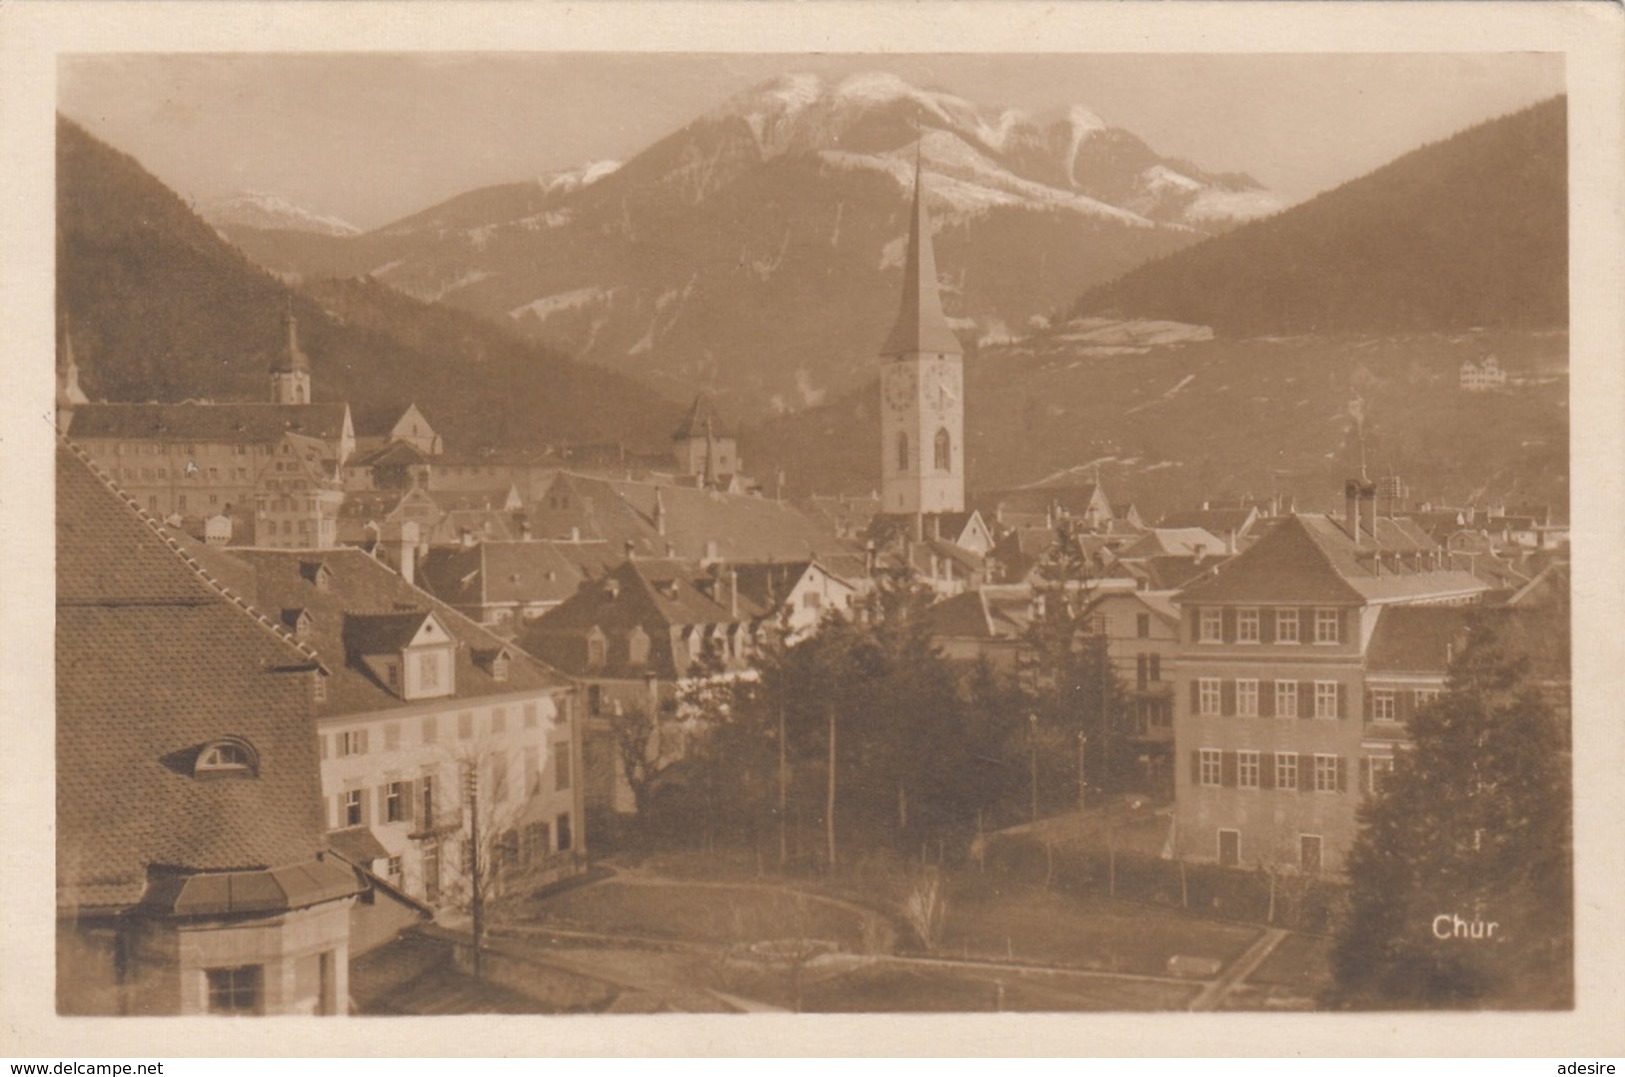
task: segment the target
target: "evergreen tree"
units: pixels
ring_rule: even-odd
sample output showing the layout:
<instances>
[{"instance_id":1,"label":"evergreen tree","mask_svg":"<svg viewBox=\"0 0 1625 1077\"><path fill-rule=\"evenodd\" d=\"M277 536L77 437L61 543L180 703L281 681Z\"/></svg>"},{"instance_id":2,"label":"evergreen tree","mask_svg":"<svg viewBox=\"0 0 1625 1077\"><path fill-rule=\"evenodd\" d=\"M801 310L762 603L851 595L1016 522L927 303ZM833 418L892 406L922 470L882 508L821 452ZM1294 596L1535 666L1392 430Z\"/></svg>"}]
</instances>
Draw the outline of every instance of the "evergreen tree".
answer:
<instances>
[{"instance_id":1,"label":"evergreen tree","mask_svg":"<svg viewBox=\"0 0 1625 1077\"><path fill-rule=\"evenodd\" d=\"M1361 808L1362 829L1348 856L1349 905L1334 951L1337 1003L1349 1008L1445 1007L1558 1008L1572 1005L1571 774L1563 727L1529 676L1529 661L1502 619L1481 618L1473 625L1468 646L1453 665L1446 692L1412 718L1412 749L1402 752L1381 791Z\"/></svg>"}]
</instances>

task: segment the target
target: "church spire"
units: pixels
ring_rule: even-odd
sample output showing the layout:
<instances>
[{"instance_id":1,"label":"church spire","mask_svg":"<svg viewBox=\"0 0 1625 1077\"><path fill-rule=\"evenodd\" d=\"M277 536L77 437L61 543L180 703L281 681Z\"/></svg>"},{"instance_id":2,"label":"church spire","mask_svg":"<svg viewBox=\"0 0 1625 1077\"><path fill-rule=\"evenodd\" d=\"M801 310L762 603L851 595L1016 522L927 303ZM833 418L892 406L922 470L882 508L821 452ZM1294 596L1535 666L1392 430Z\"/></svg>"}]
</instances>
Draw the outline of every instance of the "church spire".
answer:
<instances>
[{"instance_id":1,"label":"church spire","mask_svg":"<svg viewBox=\"0 0 1625 1077\"><path fill-rule=\"evenodd\" d=\"M905 261L902 296L897 319L881 351L882 356L899 356L912 353L962 353L961 345L950 329L941 305L929 219L926 211L922 161L923 137L917 148L912 212Z\"/></svg>"},{"instance_id":2,"label":"church spire","mask_svg":"<svg viewBox=\"0 0 1625 1077\"><path fill-rule=\"evenodd\" d=\"M79 383L79 373L73 347L71 324L65 316L63 327L63 350L58 362L56 398L56 405L59 411L67 410L89 402Z\"/></svg>"},{"instance_id":3,"label":"church spire","mask_svg":"<svg viewBox=\"0 0 1625 1077\"><path fill-rule=\"evenodd\" d=\"M291 295L283 318L287 334L286 349L271 368L272 390L272 401L279 404L305 405L311 402L311 377L309 360L299 345L296 319L293 314Z\"/></svg>"}]
</instances>

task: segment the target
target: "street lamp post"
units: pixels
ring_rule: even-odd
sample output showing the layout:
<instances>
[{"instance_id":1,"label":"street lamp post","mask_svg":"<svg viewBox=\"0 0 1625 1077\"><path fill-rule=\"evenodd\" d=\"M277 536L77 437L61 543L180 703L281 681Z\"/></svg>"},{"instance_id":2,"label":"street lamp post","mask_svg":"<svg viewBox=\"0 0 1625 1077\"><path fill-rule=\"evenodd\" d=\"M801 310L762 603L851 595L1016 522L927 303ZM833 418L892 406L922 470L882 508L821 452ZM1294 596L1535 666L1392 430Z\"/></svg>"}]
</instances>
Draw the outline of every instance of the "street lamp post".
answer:
<instances>
[{"instance_id":1,"label":"street lamp post","mask_svg":"<svg viewBox=\"0 0 1625 1077\"><path fill-rule=\"evenodd\" d=\"M1086 809L1086 793L1087 789L1086 770L1086 754L1088 739L1087 735L1080 730L1078 734L1079 797L1079 807L1080 813Z\"/></svg>"},{"instance_id":2,"label":"street lamp post","mask_svg":"<svg viewBox=\"0 0 1625 1077\"><path fill-rule=\"evenodd\" d=\"M1036 826L1039 814L1038 793L1037 714L1029 714L1030 777L1031 815L1032 823Z\"/></svg>"}]
</instances>

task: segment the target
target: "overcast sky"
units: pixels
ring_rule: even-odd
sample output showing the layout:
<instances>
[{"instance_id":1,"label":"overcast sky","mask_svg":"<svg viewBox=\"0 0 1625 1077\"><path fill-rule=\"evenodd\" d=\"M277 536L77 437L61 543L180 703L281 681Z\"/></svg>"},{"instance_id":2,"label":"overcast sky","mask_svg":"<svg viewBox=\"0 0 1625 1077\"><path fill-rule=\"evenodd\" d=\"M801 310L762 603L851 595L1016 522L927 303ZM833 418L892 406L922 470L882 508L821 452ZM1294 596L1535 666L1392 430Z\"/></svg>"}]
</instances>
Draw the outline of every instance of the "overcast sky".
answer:
<instances>
[{"instance_id":1,"label":"overcast sky","mask_svg":"<svg viewBox=\"0 0 1625 1077\"><path fill-rule=\"evenodd\" d=\"M979 104L1049 112L1078 103L1141 137L1160 154L1183 157L1208 170L1246 171L1293 203L1363 173L1425 142L1564 91L1563 58L1554 54L1270 55L995 54L845 55L795 54L304 54L63 56L60 65L60 108L99 137L134 156L176 191L199 202L240 190L261 190L365 228L377 227L463 191L605 159L623 160L734 94L783 73L807 71L834 79L857 71L886 70L922 87L951 91Z\"/></svg>"}]
</instances>

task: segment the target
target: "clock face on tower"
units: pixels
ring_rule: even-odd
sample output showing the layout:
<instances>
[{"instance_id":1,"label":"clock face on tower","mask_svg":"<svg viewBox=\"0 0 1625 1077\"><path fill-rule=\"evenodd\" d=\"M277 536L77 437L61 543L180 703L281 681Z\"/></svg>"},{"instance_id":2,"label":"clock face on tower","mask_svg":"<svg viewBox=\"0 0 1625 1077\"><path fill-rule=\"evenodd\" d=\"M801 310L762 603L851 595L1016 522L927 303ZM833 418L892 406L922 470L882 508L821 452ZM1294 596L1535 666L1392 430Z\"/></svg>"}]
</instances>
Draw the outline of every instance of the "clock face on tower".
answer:
<instances>
[{"instance_id":1,"label":"clock face on tower","mask_svg":"<svg viewBox=\"0 0 1625 1077\"><path fill-rule=\"evenodd\" d=\"M945 414L960 398L960 387L957 367L947 364L938 364L928 377L925 398L930 407L939 415Z\"/></svg>"},{"instance_id":2,"label":"clock face on tower","mask_svg":"<svg viewBox=\"0 0 1625 1077\"><path fill-rule=\"evenodd\" d=\"M910 365L896 364L888 369L885 376L884 397L887 406L894 411L903 411L912 405L916 398L916 384L914 368Z\"/></svg>"}]
</instances>

